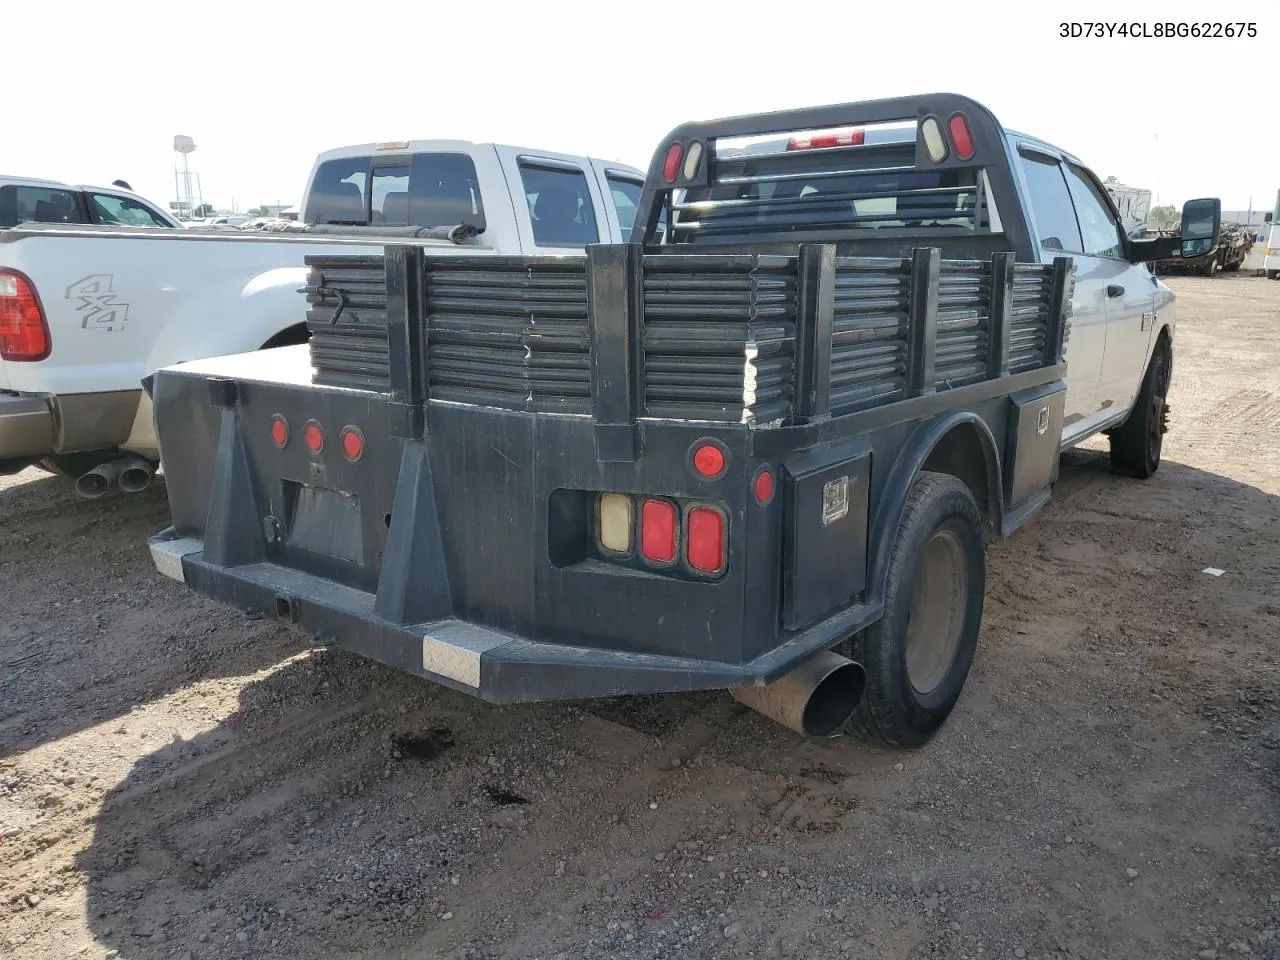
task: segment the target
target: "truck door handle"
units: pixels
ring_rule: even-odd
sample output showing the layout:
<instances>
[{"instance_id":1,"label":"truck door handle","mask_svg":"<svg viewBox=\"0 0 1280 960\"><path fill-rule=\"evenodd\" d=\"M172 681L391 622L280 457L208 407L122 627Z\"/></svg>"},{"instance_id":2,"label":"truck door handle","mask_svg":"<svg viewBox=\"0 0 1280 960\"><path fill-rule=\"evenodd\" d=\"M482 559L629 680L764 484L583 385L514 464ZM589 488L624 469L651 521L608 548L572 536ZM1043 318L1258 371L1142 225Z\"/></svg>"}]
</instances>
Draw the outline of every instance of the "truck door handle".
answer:
<instances>
[{"instance_id":1,"label":"truck door handle","mask_svg":"<svg viewBox=\"0 0 1280 960\"><path fill-rule=\"evenodd\" d=\"M1125 289L1123 286L1116 284L1111 284L1107 286L1107 293L1108 297L1113 298L1124 295Z\"/></svg>"}]
</instances>

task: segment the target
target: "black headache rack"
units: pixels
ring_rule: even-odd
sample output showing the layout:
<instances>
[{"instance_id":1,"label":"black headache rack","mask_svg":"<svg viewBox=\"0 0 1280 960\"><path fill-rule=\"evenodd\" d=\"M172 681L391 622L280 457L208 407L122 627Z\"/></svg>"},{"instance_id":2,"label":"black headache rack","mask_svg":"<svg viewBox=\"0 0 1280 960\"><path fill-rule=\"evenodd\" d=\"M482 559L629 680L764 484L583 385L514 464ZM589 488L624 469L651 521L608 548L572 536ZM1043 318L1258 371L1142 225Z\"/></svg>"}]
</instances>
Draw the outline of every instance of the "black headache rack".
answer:
<instances>
[{"instance_id":1,"label":"black headache rack","mask_svg":"<svg viewBox=\"0 0 1280 960\"><path fill-rule=\"evenodd\" d=\"M669 134L652 158L633 228L632 242L712 249L749 245L758 250L807 242L836 243L840 254L906 254L926 236L955 256L984 258L997 250L1013 250L1025 259L1033 259L1029 224L1018 198L1006 136L996 117L981 104L957 94L937 93L923 96L800 109L681 125Z\"/></svg>"},{"instance_id":2,"label":"black headache rack","mask_svg":"<svg viewBox=\"0 0 1280 960\"><path fill-rule=\"evenodd\" d=\"M585 258L428 256L416 245L388 245L385 258L309 257L311 345L163 370L155 377L154 402L174 525L151 542L158 568L206 594L292 622L313 636L487 699L515 701L741 686L774 678L879 617L888 547L911 478L929 456L945 455L989 478L978 497L996 534L1009 529L1044 501L1055 475L1063 409L1064 347L1072 263L1024 264L1002 249L983 259L944 259L936 246L916 246L907 256L852 257L828 243L793 245L792 253L676 253L643 244L592 245Z\"/></svg>"}]
</instances>

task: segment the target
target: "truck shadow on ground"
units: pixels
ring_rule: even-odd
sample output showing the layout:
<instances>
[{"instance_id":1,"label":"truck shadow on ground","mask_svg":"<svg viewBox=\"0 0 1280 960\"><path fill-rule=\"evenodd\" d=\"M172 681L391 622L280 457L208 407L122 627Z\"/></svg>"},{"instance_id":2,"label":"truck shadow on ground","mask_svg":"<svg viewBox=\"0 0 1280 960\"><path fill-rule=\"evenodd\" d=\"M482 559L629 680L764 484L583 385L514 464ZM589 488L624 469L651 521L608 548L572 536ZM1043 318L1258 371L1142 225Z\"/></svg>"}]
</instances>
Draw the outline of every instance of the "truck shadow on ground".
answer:
<instances>
[{"instance_id":1,"label":"truck shadow on ground","mask_svg":"<svg viewBox=\"0 0 1280 960\"><path fill-rule=\"evenodd\" d=\"M155 572L145 541L170 522L162 480L136 496L115 492L95 501L78 498L69 479L32 470L0 486L0 590L4 611L0 629L0 759L27 751L120 716L202 679L249 674L280 662L297 651L297 639L275 624L247 621L236 610L209 603Z\"/></svg>"},{"instance_id":2,"label":"truck shadow on ground","mask_svg":"<svg viewBox=\"0 0 1280 960\"><path fill-rule=\"evenodd\" d=\"M1071 704L1027 702L1023 717L984 693L968 693L952 723L967 728L916 754L888 754L845 739L834 746L805 744L718 694L499 708L335 652L316 652L242 686L237 710L214 727L145 756L102 800L92 840L75 864L87 879L86 915L93 936L128 960L141 958L378 956L533 956L586 943L603 873L634 895L639 925L618 927L617 951L639 949L662 901L646 899L651 869L690 824L709 820L709 833L757 830L758 783L785 775L809 801L796 836L820 859L832 830L871 829L866 850L848 850L817 866L818 876L875 874L875 831L888 827L869 798L901 756L910 767L947 766L947 752L989 736L988 751L1038 726L1055 729L1053 749L1020 751L1017 789L1006 798L1021 819L1008 832L1052 825L1060 789L1091 790L1088 771L1116 746L1070 718ZM991 556L993 609L983 633L1003 654L1014 640L1009 610L1030 558L1050 554L1060 565L1046 577L1080 581L1017 611L1017 623L1032 626L1040 617L1068 619L1099 559L1143 554L1126 578L1106 572L1118 631L1151 629L1152 597L1194 592L1210 564L1241 574L1274 570L1277 552L1247 556L1251 542L1275 543L1280 529L1280 498L1229 478L1170 462L1145 486L1114 478L1099 453L1067 454L1053 503ZM1132 699L1134 679L1093 657L1062 657L1031 647L1023 659L980 652L979 682L984 692L1036 678L1086 691L1094 706ZM1235 604L1241 616L1280 618L1280 606L1250 608L1248 584L1234 597L1190 596L1207 636ZM1185 647L1163 648L1172 678L1201 671L1205 650L1195 624L1174 610ZM978 836L989 834L988 798L976 791L956 829L972 816ZM245 661L215 660L210 669L267 664L279 647ZM818 927L830 920L792 904L796 924ZM1162 916L1175 902L1157 899L1133 905ZM1035 852L1020 870L1051 870L1034 843ZM1202 678L1187 696L1222 699ZM667 817L650 819L648 797L661 797ZM735 952L717 932L706 953ZM1007 865L998 858L986 868L997 885ZM164 659L168 648L158 639L144 655ZM1178 743L1185 776L1196 759ZM1059 765L1062 742L1074 751L1070 763ZM142 507L145 528L159 512ZM1183 835L1175 822L1162 836ZM1011 888L996 900L1018 900Z\"/></svg>"}]
</instances>

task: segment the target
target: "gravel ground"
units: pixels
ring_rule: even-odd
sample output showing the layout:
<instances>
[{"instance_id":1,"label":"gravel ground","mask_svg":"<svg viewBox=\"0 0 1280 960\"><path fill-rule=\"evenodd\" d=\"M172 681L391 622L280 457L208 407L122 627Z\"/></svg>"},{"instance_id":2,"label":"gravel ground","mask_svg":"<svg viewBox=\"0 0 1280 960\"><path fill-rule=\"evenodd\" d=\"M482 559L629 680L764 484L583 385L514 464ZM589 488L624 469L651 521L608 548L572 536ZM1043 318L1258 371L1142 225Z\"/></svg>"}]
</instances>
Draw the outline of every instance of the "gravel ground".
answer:
<instances>
[{"instance_id":1,"label":"gravel ground","mask_svg":"<svg viewBox=\"0 0 1280 960\"><path fill-rule=\"evenodd\" d=\"M205 601L153 572L143 541L167 522L163 489L90 503L74 499L66 482L31 470L0 482L0 952L9 958L506 958L701 957L1038 958L1280 958L1280 283L1231 275L1173 280L1181 311L1164 466L1148 483L1112 477L1100 444L1065 456L1054 501L1011 539L992 548L985 623L971 683L947 726L926 749L892 754L850 739L810 745L718 693L500 709L333 651L304 652L295 634Z\"/></svg>"}]
</instances>

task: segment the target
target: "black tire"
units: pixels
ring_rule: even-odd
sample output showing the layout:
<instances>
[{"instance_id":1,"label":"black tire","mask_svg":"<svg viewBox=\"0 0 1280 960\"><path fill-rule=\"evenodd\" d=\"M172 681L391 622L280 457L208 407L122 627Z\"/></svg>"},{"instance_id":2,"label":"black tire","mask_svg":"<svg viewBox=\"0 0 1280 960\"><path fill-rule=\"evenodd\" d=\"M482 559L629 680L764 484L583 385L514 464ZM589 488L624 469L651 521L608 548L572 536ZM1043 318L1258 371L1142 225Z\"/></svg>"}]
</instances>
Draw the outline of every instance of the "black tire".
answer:
<instances>
[{"instance_id":1,"label":"black tire","mask_svg":"<svg viewBox=\"0 0 1280 960\"><path fill-rule=\"evenodd\" d=\"M1266 278L1273 280L1280 279L1280 270L1266 270Z\"/></svg>"},{"instance_id":2,"label":"black tire","mask_svg":"<svg viewBox=\"0 0 1280 960\"><path fill-rule=\"evenodd\" d=\"M859 736L897 749L924 746L944 723L957 702L971 668L981 624L985 586L985 534L982 519L969 488L956 477L923 471L912 484L896 534L888 571L882 619L847 642L848 654L863 666L867 677L864 695L847 729Z\"/></svg>"},{"instance_id":3,"label":"black tire","mask_svg":"<svg viewBox=\"0 0 1280 960\"><path fill-rule=\"evenodd\" d=\"M1225 272L1238 272L1240 269L1243 261L1237 261L1224 265L1222 269Z\"/></svg>"},{"instance_id":4,"label":"black tire","mask_svg":"<svg viewBox=\"0 0 1280 960\"><path fill-rule=\"evenodd\" d=\"M1217 269L1217 263L1216 259L1211 259L1206 265L1201 268L1200 272L1202 276L1209 277L1213 277Z\"/></svg>"},{"instance_id":5,"label":"black tire","mask_svg":"<svg viewBox=\"0 0 1280 960\"><path fill-rule=\"evenodd\" d=\"M261 350L271 349L284 346L290 346L308 343L310 338L310 333L305 324L299 324L281 331L276 334L260 347Z\"/></svg>"},{"instance_id":6,"label":"black tire","mask_svg":"<svg viewBox=\"0 0 1280 960\"><path fill-rule=\"evenodd\" d=\"M1161 343L1153 354L1133 408L1125 422L1110 434L1110 456L1113 470L1121 475L1142 479L1150 478L1160 465L1163 437L1167 429L1168 408L1167 394L1171 372L1172 358L1167 346Z\"/></svg>"}]
</instances>

